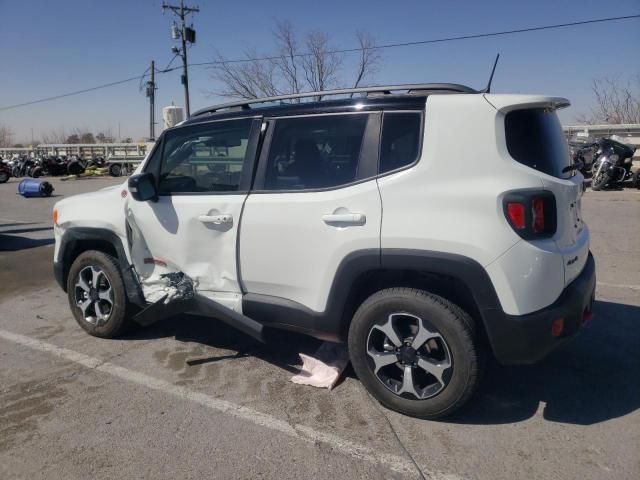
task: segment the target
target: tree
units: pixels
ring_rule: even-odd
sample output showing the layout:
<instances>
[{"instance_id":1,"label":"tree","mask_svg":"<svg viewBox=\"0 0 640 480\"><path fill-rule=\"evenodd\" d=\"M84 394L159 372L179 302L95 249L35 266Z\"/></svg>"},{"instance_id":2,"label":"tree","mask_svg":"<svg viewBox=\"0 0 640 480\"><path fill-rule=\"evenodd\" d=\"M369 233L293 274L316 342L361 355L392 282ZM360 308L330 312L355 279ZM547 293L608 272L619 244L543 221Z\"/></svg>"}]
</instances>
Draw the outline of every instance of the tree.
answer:
<instances>
[{"instance_id":1,"label":"tree","mask_svg":"<svg viewBox=\"0 0 640 480\"><path fill-rule=\"evenodd\" d=\"M255 49L247 50L244 55L246 60L230 62L220 53L216 53L212 76L223 85L222 89L211 93L223 96L250 99L293 93L299 93L306 90L321 91L338 87L350 83L355 86L361 86L372 78L382 59L372 37L361 31L356 36L359 43L358 57L354 82L344 82L343 77L348 69L345 65L345 54L335 52L337 48L327 33L320 31L309 31L300 40L290 21L277 22L273 35L275 47L272 53L260 56ZM257 59L264 56L264 60Z\"/></svg>"},{"instance_id":2,"label":"tree","mask_svg":"<svg viewBox=\"0 0 640 480\"><path fill-rule=\"evenodd\" d=\"M96 143L114 143L115 139L112 134L110 129L108 129L108 130L100 132L96 134L95 139Z\"/></svg>"},{"instance_id":3,"label":"tree","mask_svg":"<svg viewBox=\"0 0 640 480\"><path fill-rule=\"evenodd\" d=\"M621 81L619 77L611 77L599 79L595 79L592 84L592 88L595 98L595 106L591 108L590 114L578 116L578 122L588 124L635 124L640 123L640 73L633 78L625 82Z\"/></svg>"},{"instance_id":4,"label":"tree","mask_svg":"<svg viewBox=\"0 0 640 480\"><path fill-rule=\"evenodd\" d=\"M94 135L90 132L83 132L80 138L80 143L85 144L92 144L96 143L95 140Z\"/></svg>"},{"instance_id":5,"label":"tree","mask_svg":"<svg viewBox=\"0 0 640 480\"><path fill-rule=\"evenodd\" d=\"M6 126L0 125L0 148L9 147L10 147L13 138L13 134L12 130L8 127Z\"/></svg>"},{"instance_id":6,"label":"tree","mask_svg":"<svg viewBox=\"0 0 640 480\"><path fill-rule=\"evenodd\" d=\"M64 143L71 144L77 144L81 143L80 140L80 138L78 134L74 133L67 137Z\"/></svg>"},{"instance_id":7,"label":"tree","mask_svg":"<svg viewBox=\"0 0 640 480\"><path fill-rule=\"evenodd\" d=\"M64 133L63 129L57 130L53 129L47 133L42 134L42 143L47 144L59 144L66 143L67 138Z\"/></svg>"}]
</instances>

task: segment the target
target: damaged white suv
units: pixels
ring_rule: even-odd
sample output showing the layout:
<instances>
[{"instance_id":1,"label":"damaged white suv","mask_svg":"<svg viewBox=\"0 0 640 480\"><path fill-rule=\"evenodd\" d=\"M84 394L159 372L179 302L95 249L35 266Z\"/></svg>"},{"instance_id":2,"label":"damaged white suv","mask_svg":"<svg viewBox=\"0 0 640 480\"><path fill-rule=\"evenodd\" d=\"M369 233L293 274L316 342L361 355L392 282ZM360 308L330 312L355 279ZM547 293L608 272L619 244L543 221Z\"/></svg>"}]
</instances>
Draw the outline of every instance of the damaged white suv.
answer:
<instances>
[{"instance_id":1,"label":"damaged white suv","mask_svg":"<svg viewBox=\"0 0 640 480\"><path fill-rule=\"evenodd\" d=\"M78 323L93 336L115 337L131 323L146 325L170 315L191 312L220 319L261 340L264 327L291 329L330 341L347 342L352 364L363 384L384 405L409 415L432 419L449 414L467 401L477 384L485 354L492 354L503 364L534 363L578 330L591 314L595 284L595 263L589 251L589 234L580 212L583 178L573 167L555 110L569 104L563 99L543 96L486 94L454 83L378 87L294 95L227 104L202 110L180 125L165 131L140 169L123 185L65 199L55 204L55 273Z\"/></svg>"}]
</instances>

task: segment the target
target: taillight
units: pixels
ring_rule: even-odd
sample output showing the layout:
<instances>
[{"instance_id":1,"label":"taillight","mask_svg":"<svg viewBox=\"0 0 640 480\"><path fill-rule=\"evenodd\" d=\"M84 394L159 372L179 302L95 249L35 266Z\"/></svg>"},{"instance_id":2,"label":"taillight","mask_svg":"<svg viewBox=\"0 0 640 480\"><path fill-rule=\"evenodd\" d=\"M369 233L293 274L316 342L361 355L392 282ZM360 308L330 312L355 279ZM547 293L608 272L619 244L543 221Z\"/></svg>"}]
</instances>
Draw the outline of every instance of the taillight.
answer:
<instances>
[{"instance_id":1,"label":"taillight","mask_svg":"<svg viewBox=\"0 0 640 480\"><path fill-rule=\"evenodd\" d=\"M555 233L556 229L556 204L554 194L548 191L523 191L519 192L511 192L504 196L504 213L511 227L524 239L535 239L549 237Z\"/></svg>"},{"instance_id":2,"label":"taillight","mask_svg":"<svg viewBox=\"0 0 640 480\"><path fill-rule=\"evenodd\" d=\"M534 233L544 233L545 229L544 198L534 198L532 201L532 215L533 213L532 228Z\"/></svg>"},{"instance_id":3,"label":"taillight","mask_svg":"<svg viewBox=\"0 0 640 480\"><path fill-rule=\"evenodd\" d=\"M526 228L525 217L525 205L521 203L512 202L507 204L507 212L508 216L513 228L520 230Z\"/></svg>"}]
</instances>

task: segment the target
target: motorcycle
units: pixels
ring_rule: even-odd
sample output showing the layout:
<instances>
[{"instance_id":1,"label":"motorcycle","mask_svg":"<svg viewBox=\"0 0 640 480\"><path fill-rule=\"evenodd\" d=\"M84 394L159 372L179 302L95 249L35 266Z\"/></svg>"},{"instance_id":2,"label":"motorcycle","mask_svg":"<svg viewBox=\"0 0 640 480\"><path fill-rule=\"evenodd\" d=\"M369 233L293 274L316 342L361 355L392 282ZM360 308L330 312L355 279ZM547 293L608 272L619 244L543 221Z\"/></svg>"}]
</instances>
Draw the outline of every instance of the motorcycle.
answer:
<instances>
[{"instance_id":1,"label":"motorcycle","mask_svg":"<svg viewBox=\"0 0 640 480\"><path fill-rule=\"evenodd\" d=\"M67 174L67 166L65 162L63 162L61 158L52 156L46 156L41 159L42 169L42 174L49 176L61 176Z\"/></svg>"},{"instance_id":2,"label":"motorcycle","mask_svg":"<svg viewBox=\"0 0 640 480\"><path fill-rule=\"evenodd\" d=\"M23 155L17 159L14 163L12 170L12 176L16 177L16 178L25 176L29 175L30 170L35 167L35 160L25 155Z\"/></svg>"},{"instance_id":3,"label":"motorcycle","mask_svg":"<svg viewBox=\"0 0 640 480\"><path fill-rule=\"evenodd\" d=\"M631 171L632 159L635 152L635 148L617 141L610 138L601 138L598 142L599 147L596 153L597 157L592 167L592 181L591 188L595 191L601 190L608 185L621 182L634 176Z\"/></svg>"},{"instance_id":4,"label":"motorcycle","mask_svg":"<svg viewBox=\"0 0 640 480\"><path fill-rule=\"evenodd\" d=\"M572 163L576 165L580 165L579 170L583 175L586 178L590 177L593 164L596 157L596 153L599 147L598 142L584 143L569 142L570 152L573 161Z\"/></svg>"},{"instance_id":5,"label":"motorcycle","mask_svg":"<svg viewBox=\"0 0 640 480\"><path fill-rule=\"evenodd\" d=\"M4 163L5 162L0 159L0 184L2 183L6 183L12 175L11 174L11 169L8 164Z\"/></svg>"}]
</instances>

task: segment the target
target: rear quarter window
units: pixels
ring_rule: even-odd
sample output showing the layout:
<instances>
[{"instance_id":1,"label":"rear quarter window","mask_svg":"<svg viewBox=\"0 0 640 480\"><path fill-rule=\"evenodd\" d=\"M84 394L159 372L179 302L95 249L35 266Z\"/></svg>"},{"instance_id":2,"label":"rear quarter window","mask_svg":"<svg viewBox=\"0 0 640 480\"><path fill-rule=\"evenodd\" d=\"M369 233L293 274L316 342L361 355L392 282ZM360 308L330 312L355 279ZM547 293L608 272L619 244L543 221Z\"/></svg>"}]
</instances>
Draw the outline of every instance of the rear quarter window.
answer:
<instances>
[{"instance_id":1,"label":"rear quarter window","mask_svg":"<svg viewBox=\"0 0 640 480\"><path fill-rule=\"evenodd\" d=\"M562 171L571 164L568 144L557 115L555 111L541 108L510 111L505 118L505 129L507 148L511 157L518 162L536 170L560 178L568 178L576 173L572 171Z\"/></svg>"}]
</instances>

